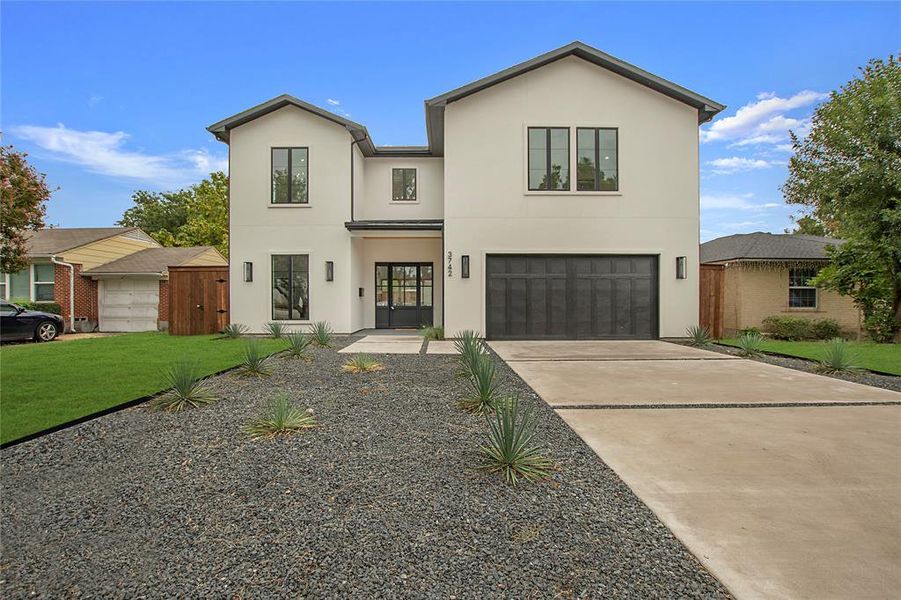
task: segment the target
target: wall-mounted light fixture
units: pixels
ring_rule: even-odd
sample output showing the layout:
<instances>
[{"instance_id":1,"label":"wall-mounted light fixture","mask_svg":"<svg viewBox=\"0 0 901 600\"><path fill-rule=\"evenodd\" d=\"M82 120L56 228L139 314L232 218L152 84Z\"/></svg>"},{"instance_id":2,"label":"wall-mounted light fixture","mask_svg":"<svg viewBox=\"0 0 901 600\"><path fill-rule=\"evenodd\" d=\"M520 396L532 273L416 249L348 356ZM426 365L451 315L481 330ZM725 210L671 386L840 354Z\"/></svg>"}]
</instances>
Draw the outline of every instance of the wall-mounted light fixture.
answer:
<instances>
[{"instance_id":1,"label":"wall-mounted light fixture","mask_svg":"<svg viewBox=\"0 0 901 600\"><path fill-rule=\"evenodd\" d=\"M253 282L253 262L243 262L243 278L244 282Z\"/></svg>"},{"instance_id":2,"label":"wall-mounted light fixture","mask_svg":"<svg viewBox=\"0 0 901 600\"><path fill-rule=\"evenodd\" d=\"M330 282L334 280L334 261L326 261L326 281Z\"/></svg>"},{"instance_id":3,"label":"wall-mounted light fixture","mask_svg":"<svg viewBox=\"0 0 901 600\"><path fill-rule=\"evenodd\" d=\"M676 279L686 279L687 277L686 267L687 263L687 258L684 256L677 256L676 259Z\"/></svg>"},{"instance_id":4,"label":"wall-mounted light fixture","mask_svg":"<svg viewBox=\"0 0 901 600\"><path fill-rule=\"evenodd\" d=\"M358 296L362 298L363 296L364 298L364 289L363 287L359 287L358 290Z\"/></svg>"},{"instance_id":5,"label":"wall-mounted light fixture","mask_svg":"<svg viewBox=\"0 0 901 600\"><path fill-rule=\"evenodd\" d=\"M470 259L469 255L461 255L461 278L470 278Z\"/></svg>"}]
</instances>

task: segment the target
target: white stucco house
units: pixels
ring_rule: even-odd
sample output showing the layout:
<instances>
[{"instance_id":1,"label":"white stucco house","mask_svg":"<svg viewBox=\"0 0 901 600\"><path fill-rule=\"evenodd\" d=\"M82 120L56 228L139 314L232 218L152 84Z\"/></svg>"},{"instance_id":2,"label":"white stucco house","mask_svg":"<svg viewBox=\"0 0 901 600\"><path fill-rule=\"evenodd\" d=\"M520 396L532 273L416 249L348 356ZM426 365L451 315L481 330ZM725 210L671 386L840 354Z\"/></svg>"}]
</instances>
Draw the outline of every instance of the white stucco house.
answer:
<instances>
[{"instance_id":1,"label":"white stucco house","mask_svg":"<svg viewBox=\"0 0 901 600\"><path fill-rule=\"evenodd\" d=\"M297 327L325 319L339 333L371 328L443 325L449 334L470 328L492 339L645 338L679 336L698 320L699 187L698 127L723 109L722 105L577 41L424 102L428 146L378 147L364 126L286 94L211 125L208 130L229 146L230 194L230 319L260 332L267 321L280 320Z\"/></svg>"}]
</instances>

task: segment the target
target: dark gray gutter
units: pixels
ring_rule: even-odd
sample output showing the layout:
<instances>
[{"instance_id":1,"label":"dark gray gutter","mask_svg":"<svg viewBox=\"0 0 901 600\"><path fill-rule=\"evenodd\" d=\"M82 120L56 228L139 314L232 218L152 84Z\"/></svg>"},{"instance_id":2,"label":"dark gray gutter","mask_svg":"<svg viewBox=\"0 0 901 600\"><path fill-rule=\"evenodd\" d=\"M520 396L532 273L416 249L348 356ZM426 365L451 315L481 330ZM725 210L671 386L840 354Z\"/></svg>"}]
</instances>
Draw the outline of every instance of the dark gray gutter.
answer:
<instances>
[{"instance_id":1,"label":"dark gray gutter","mask_svg":"<svg viewBox=\"0 0 901 600\"><path fill-rule=\"evenodd\" d=\"M425 219L421 220L375 220L349 221L345 223L345 227L350 231L361 230L389 230L412 231L439 231L443 230L443 219Z\"/></svg>"}]
</instances>

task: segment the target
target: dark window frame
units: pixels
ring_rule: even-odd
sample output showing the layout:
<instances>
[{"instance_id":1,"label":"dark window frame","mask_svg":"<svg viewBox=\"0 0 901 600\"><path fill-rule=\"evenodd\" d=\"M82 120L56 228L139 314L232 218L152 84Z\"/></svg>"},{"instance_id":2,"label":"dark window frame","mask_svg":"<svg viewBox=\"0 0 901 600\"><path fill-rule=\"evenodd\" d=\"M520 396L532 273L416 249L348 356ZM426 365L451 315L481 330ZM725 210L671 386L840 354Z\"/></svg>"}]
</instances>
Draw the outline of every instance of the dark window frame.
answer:
<instances>
[{"instance_id":1,"label":"dark window frame","mask_svg":"<svg viewBox=\"0 0 901 600\"><path fill-rule=\"evenodd\" d=\"M563 193L572 191L572 174L571 170L572 154L572 136L571 127L551 126L527 126L526 143L526 148L527 152L526 161L526 169L527 189L531 192L552 192ZM552 172L552 167L551 130L561 130L566 131L567 137L567 158L565 164L568 173L567 186L561 189L539 188L533 188L529 174L531 163L531 157L530 134L532 130L542 130L546 132L545 161L545 178L549 185L550 181L550 176Z\"/></svg>"},{"instance_id":2,"label":"dark window frame","mask_svg":"<svg viewBox=\"0 0 901 600\"><path fill-rule=\"evenodd\" d=\"M817 309L819 302L819 295L817 286L808 285L807 282L818 274L819 269L816 267L790 267L788 270L788 307L791 309ZM805 306L793 304L793 290L810 290L813 290L813 306ZM799 285L793 282L793 271L811 271L812 275L804 279L804 285Z\"/></svg>"},{"instance_id":3,"label":"dark window frame","mask_svg":"<svg viewBox=\"0 0 901 600\"><path fill-rule=\"evenodd\" d=\"M280 146L278 147L271 147L270 156L270 204L278 206L291 205L310 205L310 150L308 146ZM287 166L288 170L287 185L287 202L276 202L274 196L274 188L273 184L274 170L274 153L278 150L288 150L288 155ZM296 202L292 200L293 196L292 192L293 182L293 150L306 150L306 196L304 200Z\"/></svg>"},{"instance_id":4,"label":"dark window frame","mask_svg":"<svg viewBox=\"0 0 901 600\"><path fill-rule=\"evenodd\" d=\"M620 192L619 146L618 127L576 127L577 158L578 156L578 142L580 130L592 131L594 140L594 189L579 189L578 176L578 157L576 167L576 192ZM615 156L616 184L615 189L607 190L600 189L601 182L600 173L600 137L599 135L601 131L613 131L614 135L616 152Z\"/></svg>"},{"instance_id":5,"label":"dark window frame","mask_svg":"<svg viewBox=\"0 0 901 600\"><path fill-rule=\"evenodd\" d=\"M392 167L392 198L391 202L418 202L418 169L415 167ZM413 172L413 198L403 198L399 199L394 196L396 196L394 186L395 181L394 177L395 171L401 171L401 178L402 196L405 195L406 189L405 179L406 177L405 172L409 171Z\"/></svg>"},{"instance_id":6,"label":"dark window frame","mask_svg":"<svg viewBox=\"0 0 901 600\"><path fill-rule=\"evenodd\" d=\"M310 286L311 282L310 263L310 253L302 253L298 254L274 254L270 255L270 304L271 316L273 321L296 321L305 322L310 321L311 317L310 299L311 293ZM289 257L288 278L289 285L288 298L288 318L280 318L276 316L275 297L274 299L276 272L275 263L277 257ZM307 286L306 302L304 307L306 311L306 316L295 319L291 317L291 313L294 302L294 259L297 257L306 257L307 267L306 273L307 281Z\"/></svg>"}]
</instances>

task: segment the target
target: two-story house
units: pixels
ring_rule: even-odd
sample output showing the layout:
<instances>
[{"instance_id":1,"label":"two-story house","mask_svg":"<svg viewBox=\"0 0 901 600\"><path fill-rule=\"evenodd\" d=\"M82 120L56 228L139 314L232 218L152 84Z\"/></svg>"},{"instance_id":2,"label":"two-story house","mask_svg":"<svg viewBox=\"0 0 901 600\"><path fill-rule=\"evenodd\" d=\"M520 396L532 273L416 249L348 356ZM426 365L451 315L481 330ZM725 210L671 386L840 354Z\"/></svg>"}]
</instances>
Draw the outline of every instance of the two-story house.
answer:
<instances>
[{"instance_id":1,"label":"two-story house","mask_svg":"<svg viewBox=\"0 0 901 600\"><path fill-rule=\"evenodd\" d=\"M298 326L325 319L338 331L443 324L449 334L470 328L495 339L644 338L679 336L698 320L699 181L698 128L724 106L579 42L573 43L425 102L428 147L377 147L364 126L288 95L281 96L212 125L207 129L229 145L231 268L231 319L259 332L270 319Z\"/></svg>"}]
</instances>

